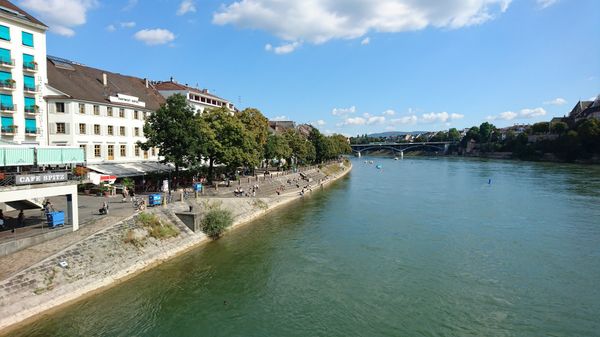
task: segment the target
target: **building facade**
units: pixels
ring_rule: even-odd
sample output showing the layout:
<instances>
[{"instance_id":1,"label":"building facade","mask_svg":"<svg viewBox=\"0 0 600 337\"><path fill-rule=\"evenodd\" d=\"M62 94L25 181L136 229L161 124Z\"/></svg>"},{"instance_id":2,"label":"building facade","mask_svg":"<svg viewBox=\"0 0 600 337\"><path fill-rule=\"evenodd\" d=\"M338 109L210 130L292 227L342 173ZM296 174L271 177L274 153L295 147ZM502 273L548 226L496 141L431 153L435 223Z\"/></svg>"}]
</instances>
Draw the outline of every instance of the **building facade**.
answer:
<instances>
[{"instance_id":1,"label":"building facade","mask_svg":"<svg viewBox=\"0 0 600 337\"><path fill-rule=\"evenodd\" d=\"M142 150L136 143L145 141L143 127L148 116L159 108L164 103L164 99L146 80L89 67L70 61L54 57L48 57L47 65L48 71L48 84L46 97L48 114L48 144L55 146L77 146L85 150L86 159L89 167L100 167L95 164L116 164L158 161L158 149Z\"/></svg>"},{"instance_id":2,"label":"building facade","mask_svg":"<svg viewBox=\"0 0 600 337\"><path fill-rule=\"evenodd\" d=\"M171 78L169 81L160 82L162 81L152 82L155 88L159 91L161 95L167 98L175 94L180 94L184 95L189 103L197 113L202 113L205 109L225 107L231 111L236 111L234 104L220 97L210 94L207 89L201 89L190 87L190 86L178 83Z\"/></svg>"},{"instance_id":3,"label":"building facade","mask_svg":"<svg viewBox=\"0 0 600 337\"><path fill-rule=\"evenodd\" d=\"M46 138L45 121L45 105L43 99L44 91L44 85L47 81L46 61L46 38L45 33L48 27L7 0L0 0L0 90L1 140L9 143L20 144L45 145Z\"/></svg>"}]
</instances>

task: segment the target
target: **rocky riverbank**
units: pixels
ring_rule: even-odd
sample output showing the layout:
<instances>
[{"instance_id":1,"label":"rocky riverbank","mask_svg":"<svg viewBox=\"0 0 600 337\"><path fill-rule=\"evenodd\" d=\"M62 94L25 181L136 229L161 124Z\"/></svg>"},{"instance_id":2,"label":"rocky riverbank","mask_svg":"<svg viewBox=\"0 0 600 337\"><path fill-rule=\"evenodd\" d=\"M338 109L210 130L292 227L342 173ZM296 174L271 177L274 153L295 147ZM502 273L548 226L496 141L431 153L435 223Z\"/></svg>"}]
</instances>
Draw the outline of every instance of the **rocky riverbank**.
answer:
<instances>
[{"instance_id":1,"label":"rocky riverbank","mask_svg":"<svg viewBox=\"0 0 600 337\"><path fill-rule=\"evenodd\" d=\"M188 210L190 205L200 212L209 205L219 204L221 208L230 210L234 217L234 225L228 230L233 230L261 216L275 208L292 202L302 197L298 190L304 190L304 195L310 194L313 189L323 187L344 176L351 170L351 164L347 162L333 164L310 171L279 177L263 187L264 194L268 188L273 190L273 194L257 197L207 197L178 202L165 207L157 207L146 211L173 228L177 235L173 237L163 237L155 235L138 220L135 215L88 236L40 262L0 282L0 331L5 332L30 320L37 319L40 314L53 310L115 285L145 270L209 241L208 237L202 233L193 233L174 213ZM291 187L283 189L273 187L287 184ZM292 182L301 177L302 186Z\"/></svg>"}]
</instances>

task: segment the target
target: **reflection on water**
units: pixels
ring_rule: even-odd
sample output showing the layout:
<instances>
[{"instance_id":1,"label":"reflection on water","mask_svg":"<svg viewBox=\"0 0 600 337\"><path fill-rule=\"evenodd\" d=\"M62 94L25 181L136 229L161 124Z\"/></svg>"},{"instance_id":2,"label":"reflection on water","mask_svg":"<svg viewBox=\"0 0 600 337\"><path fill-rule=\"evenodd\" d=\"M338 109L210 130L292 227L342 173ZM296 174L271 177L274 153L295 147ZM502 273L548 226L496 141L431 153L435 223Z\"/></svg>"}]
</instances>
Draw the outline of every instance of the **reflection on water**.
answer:
<instances>
[{"instance_id":1,"label":"reflection on water","mask_svg":"<svg viewBox=\"0 0 600 337\"><path fill-rule=\"evenodd\" d=\"M363 163L364 159L355 161L350 177L325 190L278 211L217 241L149 271L121 285L33 323L12 336L440 336L592 336L600 330L600 291L597 283L600 276L600 167L588 166L440 158L394 160L371 158L384 169Z\"/></svg>"}]
</instances>

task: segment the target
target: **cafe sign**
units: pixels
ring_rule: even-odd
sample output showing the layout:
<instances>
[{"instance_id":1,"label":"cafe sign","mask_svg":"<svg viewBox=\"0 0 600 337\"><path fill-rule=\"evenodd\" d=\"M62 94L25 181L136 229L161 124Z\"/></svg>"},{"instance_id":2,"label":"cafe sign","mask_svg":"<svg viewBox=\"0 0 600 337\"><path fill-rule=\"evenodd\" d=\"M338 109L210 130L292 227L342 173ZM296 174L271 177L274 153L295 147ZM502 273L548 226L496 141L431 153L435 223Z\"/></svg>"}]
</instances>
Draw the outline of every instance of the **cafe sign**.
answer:
<instances>
[{"instance_id":1,"label":"cafe sign","mask_svg":"<svg viewBox=\"0 0 600 337\"><path fill-rule=\"evenodd\" d=\"M19 175L16 176L16 185L21 185L38 184L45 183L62 182L68 180L68 176L67 172L59 172L57 173L43 173L39 174Z\"/></svg>"}]
</instances>

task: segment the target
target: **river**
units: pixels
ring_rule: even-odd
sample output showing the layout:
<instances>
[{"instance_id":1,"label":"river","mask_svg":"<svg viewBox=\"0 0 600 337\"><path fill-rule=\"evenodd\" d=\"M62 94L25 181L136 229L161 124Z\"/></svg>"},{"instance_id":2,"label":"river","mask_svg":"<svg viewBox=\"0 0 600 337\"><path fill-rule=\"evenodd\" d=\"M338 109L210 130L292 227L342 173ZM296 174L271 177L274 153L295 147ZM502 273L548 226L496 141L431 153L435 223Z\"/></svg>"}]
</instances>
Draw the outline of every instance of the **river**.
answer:
<instances>
[{"instance_id":1,"label":"river","mask_svg":"<svg viewBox=\"0 0 600 337\"><path fill-rule=\"evenodd\" d=\"M598 336L600 332L600 167L509 161L445 158L414 158L397 161L379 158L354 159L351 174L330 187L283 208L208 245L192 251L109 290L44 317L10 336L407 336ZM364 159L371 159L383 169L364 163Z\"/></svg>"}]
</instances>

